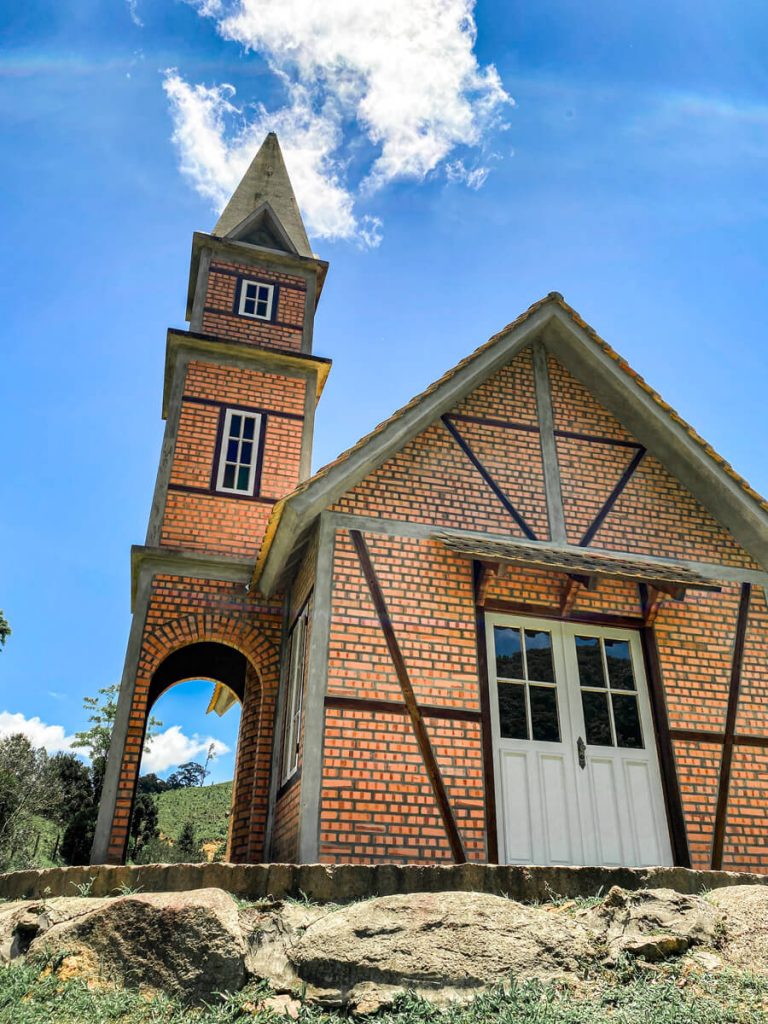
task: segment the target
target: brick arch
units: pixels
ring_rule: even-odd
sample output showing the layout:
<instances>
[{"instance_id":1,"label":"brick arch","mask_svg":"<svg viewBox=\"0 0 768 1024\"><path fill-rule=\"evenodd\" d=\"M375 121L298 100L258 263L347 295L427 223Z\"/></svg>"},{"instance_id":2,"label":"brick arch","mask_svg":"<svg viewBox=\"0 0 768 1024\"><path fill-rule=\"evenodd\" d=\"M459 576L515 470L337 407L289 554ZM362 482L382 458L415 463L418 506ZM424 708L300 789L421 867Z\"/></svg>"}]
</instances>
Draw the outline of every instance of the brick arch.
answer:
<instances>
[{"instance_id":1,"label":"brick arch","mask_svg":"<svg viewBox=\"0 0 768 1024\"><path fill-rule=\"evenodd\" d=\"M127 731L123 746L117 796L111 831L108 859L112 862L123 862L127 849L129 825L135 795L148 718L154 699L152 683L154 675L169 657L196 644L217 643L238 651L247 661L233 790L227 858L237 862L260 860L263 855L274 709L279 675L279 653L274 643L266 637L253 620L225 615L219 612L201 612L168 620L145 633L140 654Z\"/></svg>"}]
</instances>

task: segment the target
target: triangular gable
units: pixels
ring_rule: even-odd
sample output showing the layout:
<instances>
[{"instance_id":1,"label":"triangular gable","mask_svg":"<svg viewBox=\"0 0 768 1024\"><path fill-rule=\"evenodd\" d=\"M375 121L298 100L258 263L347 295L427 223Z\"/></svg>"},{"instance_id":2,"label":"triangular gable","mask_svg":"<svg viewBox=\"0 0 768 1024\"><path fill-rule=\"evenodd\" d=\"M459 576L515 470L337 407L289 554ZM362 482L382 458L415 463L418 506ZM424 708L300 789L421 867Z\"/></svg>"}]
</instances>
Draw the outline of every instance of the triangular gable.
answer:
<instances>
[{"instance_id":1,"label":"triangular gable","mask_svg":"<svg viewBox=\"0 0 768 1024\"><path fill-rule=\"evenodd\" d=\"M589 381L589 392L622 423L629 436L637 438L720 523L727 523L731 534L759 564L768 568L768 504L603 341L558 294L553 292L496 335L333 462L327 465L275 506L254 574L264 592L271 592L277 585L286 560L298 539L320 512L328 508L420 433L452 409L533 341L542 341L547 350L577 381Z\"/></svg>"},{"instance_id":2,"label":"triangular gable","mask_svg":"<svg viewBox=\"0 0 768 1024\"><path fill-rule=\"evenodd\" d=\"M237 225L225 236L228 240L244 242L266 248L298 255L298 251L276 215L269 202L264 201L256 209Z\"/></svg>"}]
</instances>

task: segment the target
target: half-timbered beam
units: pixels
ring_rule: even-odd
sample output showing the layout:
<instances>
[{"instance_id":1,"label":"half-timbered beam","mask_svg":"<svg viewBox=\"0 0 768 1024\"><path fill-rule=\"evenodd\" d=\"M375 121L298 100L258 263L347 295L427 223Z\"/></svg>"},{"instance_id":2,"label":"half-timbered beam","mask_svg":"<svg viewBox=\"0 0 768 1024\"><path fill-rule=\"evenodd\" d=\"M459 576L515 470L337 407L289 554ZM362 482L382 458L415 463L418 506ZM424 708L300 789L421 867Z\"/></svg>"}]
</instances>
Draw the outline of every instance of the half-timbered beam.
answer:
<instances>
[{"instance_id":1,"label":"half-timbered beam","mask_svg":"<svg viewBox=\"0 0 768 1024\"><path fill-rule=\"evenodd\" d=\"M589 545L632 477L646 453L646 448L639 448L634 455L618 482L579 542L580 547Z\"/></svg>"},{"instance_id":2,"label":"half-timbered beam","mask_svg":"<svg viewBox=\"0 0 768 1024\"><path fill-rule=\"evenodd\" d=\"M720 870L722 866L728 808L730 781L744 651L749 613L751 590L750 584L742 583L734 643L730 678L729 693L724 734L715 818L711 864L712 870Z\"/></svg>"},{"instance_id":3,"label":"half-timbered beam","mask_svg":"<svg viewBox=\"0 0 768 1024\"><path fill-rule=\"evenodd\" d=\"M465 863L467 859L462 839L453 812L448 795L410 679L408 671L364 537L359 531L350 529L349 533L373 602L399 683L426 771L444 826L454 859L458 863Z\"/></svg>"},{"instance_id":4,"label":"half-timbered beam","mask_svg":"<svg viewBox=\"0 0 768 1024\"><path fill-rule=\"evenodd\" d=\"M443 415L441 419L444 425L472 464L477 470L485 482L520 528L526 537L531 540L538 540L537 536L520 512L516 508L502 489L497 483L463 436L458 430L448 415Z\"/></svg>"}]
</instances>

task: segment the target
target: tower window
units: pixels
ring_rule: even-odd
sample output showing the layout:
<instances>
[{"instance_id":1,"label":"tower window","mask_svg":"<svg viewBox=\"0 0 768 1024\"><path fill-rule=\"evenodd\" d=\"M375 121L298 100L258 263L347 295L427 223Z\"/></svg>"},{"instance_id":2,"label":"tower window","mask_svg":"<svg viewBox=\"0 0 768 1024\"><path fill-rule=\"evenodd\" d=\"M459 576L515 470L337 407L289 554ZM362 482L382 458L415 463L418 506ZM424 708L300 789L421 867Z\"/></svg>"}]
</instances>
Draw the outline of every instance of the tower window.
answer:
<instances>
[{"instance_id":1,"label":"tower window","mask_svg":"<svg viewBox=\"0 0 768 1024\"><path fill-rule=\"evenodd\" d=\"M273 285L247 280L243 280L240 287L239 314L253 318L265 320L270 320L272 316L274 289Z\"/></svg>"},{"instance_id":2,"label":"tower window","mask_svg":"<svg viewBox=\"0 0 768 1024\"><path fill-rule=\"evenodd\" d=\"M235 409L226 409L216 483L216 490L229 493L245 495L253 495L255 491L257 459L261 428L261 415L250 413Z\"/></svg>"}]
</instances>

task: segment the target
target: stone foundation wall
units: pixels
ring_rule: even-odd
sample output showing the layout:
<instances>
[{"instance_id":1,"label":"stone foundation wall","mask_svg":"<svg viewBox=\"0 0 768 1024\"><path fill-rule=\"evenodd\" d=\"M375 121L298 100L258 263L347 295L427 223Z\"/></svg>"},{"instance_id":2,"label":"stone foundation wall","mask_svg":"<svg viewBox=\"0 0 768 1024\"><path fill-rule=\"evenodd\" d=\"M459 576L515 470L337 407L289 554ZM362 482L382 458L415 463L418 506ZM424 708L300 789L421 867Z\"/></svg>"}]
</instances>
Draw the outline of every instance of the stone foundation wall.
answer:
<instances>
[{"instance_id":1,"label":"stone foundation wall","mask_svg":"<svg viewBox=\"0 0 768 1024\"><path fill-rule=\"evenodd\" d=\"M382 864L373 865L257 864L204 863L192 864L71 867L21 871L0 875L0 899L9 900L83 895L96 896L120 895L132 890L142 892L175 892L217 887L245 899L292 897L320 902L339 902L404 893L456 891L482 892L505 896L521 902L545 902L557 897L596 896L616 885L629 890L665 888L688 894L735 885L768 885L767 875L669 868L538 867L473 864L437 866Z\"/></svg>"}]
</instances>

